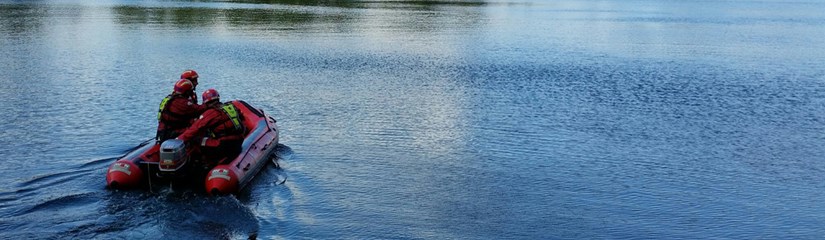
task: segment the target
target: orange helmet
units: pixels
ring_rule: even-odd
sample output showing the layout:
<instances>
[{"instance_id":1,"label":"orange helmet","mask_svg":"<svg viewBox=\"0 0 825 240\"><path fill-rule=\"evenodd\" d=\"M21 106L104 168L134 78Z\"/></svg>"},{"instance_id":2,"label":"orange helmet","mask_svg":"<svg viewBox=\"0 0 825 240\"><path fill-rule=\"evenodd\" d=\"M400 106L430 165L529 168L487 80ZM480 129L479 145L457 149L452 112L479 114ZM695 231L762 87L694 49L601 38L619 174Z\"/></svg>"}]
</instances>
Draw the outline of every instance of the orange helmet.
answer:
<instances>
[{"instance_id":1,"label":"orange helmet","mask_svg":"<svg viewBox=\"0 0 825 240\"><path fill-rule=\"evenodd\" d=\"M218 92L214 89L211 89L211 88L203 92L202 97L203 103L205 104L211 101L216 100L220 101L220 96Z\"/></svg>"},{"instance_id":2,"label":"orange helmet","mask_svg":"<svg viewBox=\"0 0 825 240\"><path fill-rule=\"evenodd\" d=\"M197 72L193 70L187 70L183 72L180 77L182 79L186 79L190 80L196 87L198 84L198 77L199 77Z\"/></svg>"},{"instance_id":3,"label":"orange helmet","mask_svg":"<svg viewBox=\"0 0 825 240\"><path fill-rule=\"evenodd\" d=\"M175 83L174 88L174 92L177 93L186 93L188 92L193 91L194 87L193 83L190 80L186 79L180 79Z\"/></svg>"}]
</instances>

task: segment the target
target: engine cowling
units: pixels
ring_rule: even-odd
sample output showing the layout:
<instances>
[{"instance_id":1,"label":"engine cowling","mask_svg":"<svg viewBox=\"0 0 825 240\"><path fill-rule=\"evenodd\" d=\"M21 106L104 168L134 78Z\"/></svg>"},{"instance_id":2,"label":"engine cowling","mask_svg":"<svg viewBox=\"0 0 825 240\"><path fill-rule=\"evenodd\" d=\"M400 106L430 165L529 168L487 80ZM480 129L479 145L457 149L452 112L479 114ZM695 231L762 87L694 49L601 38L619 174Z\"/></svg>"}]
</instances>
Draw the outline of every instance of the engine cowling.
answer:
<instances>
[{"instance_id":1,"label":"engine cowling","mask_svg":"<svg viewBox=\"0 0 825 240\"><path fill-rule=\"evenodd\" d=\"M170 139L162 142L159 152L159 160L158 167L161 172L174 172L178 170L184 166L188 161L189 157L186 151L186 147L185 143L181 140L175 139Z\"/></svg>"}]
</instances>

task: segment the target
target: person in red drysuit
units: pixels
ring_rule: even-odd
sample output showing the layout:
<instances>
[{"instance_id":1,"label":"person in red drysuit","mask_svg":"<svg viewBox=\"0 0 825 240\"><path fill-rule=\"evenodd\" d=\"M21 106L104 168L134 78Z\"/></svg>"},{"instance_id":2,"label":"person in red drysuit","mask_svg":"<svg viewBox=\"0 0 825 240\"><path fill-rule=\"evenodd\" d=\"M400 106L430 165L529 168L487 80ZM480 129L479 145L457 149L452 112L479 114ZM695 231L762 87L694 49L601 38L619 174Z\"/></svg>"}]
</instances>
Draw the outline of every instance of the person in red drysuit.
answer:
<instances>
[{"instance_id":1,"label":"person in red drysuit","mask_svg":"<svg viewBox=\"0 0 825 240\"><path fill-rule=\"evenodd\" d=\"M161 143L165 140L175 138L185 130L196 118L206 110L206 106L200 105L193 101L192 98L197 98L194 93L194 84L189 80L185 79L181 79L175 83L173 92L164 98L160 104L158 115L158 125L156 137L157 143Z\"/></svg>"},{"instance_id":2,"label":"person in red drysuit","mask_svg":"<svg viewBox=\"0 0 825 240\"><path fill-rule=\"evenodd\" d=\"M234 159L241 151L242 145L244 138L245 128L242 122L242 116L236 107L231 103L224 104L220 102L220 97L218 93L215 89L209 89L203 92L202 97L203 103L207 109L199 118L180 135L177 138L189 144L196 144L200 146L201 154L205 163L211 165L215 165L225 159Z\"/></svg>"}]
</instances>

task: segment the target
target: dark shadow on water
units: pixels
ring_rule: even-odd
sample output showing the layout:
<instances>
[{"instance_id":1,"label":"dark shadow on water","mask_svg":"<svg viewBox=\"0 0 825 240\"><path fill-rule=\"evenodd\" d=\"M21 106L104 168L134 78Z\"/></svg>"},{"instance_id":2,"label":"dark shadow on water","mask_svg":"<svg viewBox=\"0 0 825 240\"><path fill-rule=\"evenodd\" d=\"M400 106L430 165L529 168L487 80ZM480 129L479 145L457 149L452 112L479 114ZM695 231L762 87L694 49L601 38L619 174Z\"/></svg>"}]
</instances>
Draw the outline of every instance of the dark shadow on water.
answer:
<instances>
[{"instance_id":1,"label":"dark shadow on water","mask_svg":"<svg viewBox=\"0 0 825 240\"><path fill-rule=\"evenodd\" d=\"M283 144L278 144L273 154L275 155L277 161L288 161L292 159L294 153L292 149L290 147Z\"/></svg>"}]
</instances>

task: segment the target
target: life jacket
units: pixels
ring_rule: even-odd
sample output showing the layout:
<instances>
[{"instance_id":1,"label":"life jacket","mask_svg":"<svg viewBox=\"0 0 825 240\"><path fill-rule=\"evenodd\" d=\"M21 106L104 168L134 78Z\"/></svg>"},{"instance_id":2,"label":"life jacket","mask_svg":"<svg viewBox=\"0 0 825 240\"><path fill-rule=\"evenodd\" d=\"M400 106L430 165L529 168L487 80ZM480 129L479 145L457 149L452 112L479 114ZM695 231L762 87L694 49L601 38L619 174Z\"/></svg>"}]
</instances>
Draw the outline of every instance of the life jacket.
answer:
<instances>
[{"instance_id":1,"label":"life jacket","mask_svg":"<svg viewBox=\"0 0 825 240\"><path fill-rule=\"evenodd\" d=\"M241 122L242 115L240 115L236 107L231 103L226 103L221 106L220 110L230 119L227 120L233 125L230 127L225 127L219 132L215 132L216 128L223 124L226 124L227 121L219 122L214 124L208 128L207 133L210 138L220 138L232 134L237 134L241 139L245 129Z\"/></svg>"},{"instance_id":2,"label":"life jacket","mask_svg":"<svg viewBox=\"0 0 825 240\"><path fill-rule=\"evenodd\" d=\"M170 94L163 99L160 104L157 116L158 121L162 122L171 128L184 128L188 126L189 120L186 116L172 112L168 106L168 105L173 99L180 98L186 98L181 95Z\"/></svg>"}]
</instances>

